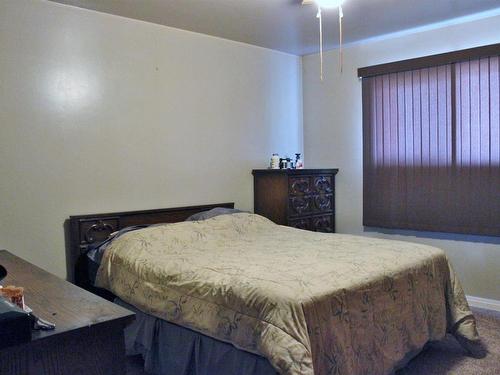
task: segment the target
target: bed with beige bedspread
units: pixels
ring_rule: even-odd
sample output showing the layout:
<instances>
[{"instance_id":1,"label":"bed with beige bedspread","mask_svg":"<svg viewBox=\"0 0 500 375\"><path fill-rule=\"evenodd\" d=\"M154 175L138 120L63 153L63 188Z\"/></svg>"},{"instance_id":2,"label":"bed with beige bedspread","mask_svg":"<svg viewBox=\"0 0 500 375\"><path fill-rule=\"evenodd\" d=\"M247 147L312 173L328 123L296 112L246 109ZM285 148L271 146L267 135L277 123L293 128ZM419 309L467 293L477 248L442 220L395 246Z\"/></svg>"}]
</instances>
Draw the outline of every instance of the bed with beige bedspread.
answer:
<instances>
[{"instance_id":1,"label":"bed with beige bedspread","mask_svg":"<svg viewBox=\"0 0 500 375\"><path fill-rule=\"evenodd\" d=\"M128 233L114 240L105 252L96 283L144 312L232 344L241 349L264 356L282 375L389 374L417 354L428 341L441 339L449 331L464 341L478 339L474 320L461 287L443 251L433 247L411 243L347 235L314 233L277 225L258 215L240 213L220 216L205 221L176 223L152 227Z\"/></svg>"}]
</instances>

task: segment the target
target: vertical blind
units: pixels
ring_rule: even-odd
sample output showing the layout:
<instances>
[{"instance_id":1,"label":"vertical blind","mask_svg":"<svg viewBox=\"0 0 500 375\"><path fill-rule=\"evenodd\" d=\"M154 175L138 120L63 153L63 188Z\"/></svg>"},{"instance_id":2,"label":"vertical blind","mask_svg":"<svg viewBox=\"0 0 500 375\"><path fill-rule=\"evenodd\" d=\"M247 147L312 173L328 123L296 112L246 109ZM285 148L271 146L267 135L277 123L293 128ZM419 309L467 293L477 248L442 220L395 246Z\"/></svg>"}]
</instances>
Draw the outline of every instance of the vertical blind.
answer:
<instances>
[{"instance_id":1,"label":"vertical blind","mask_svg":"<svg viewBox=\"0 0 500 375\"><path fill-rule=\"evenodd\" d=\"M364 77L362 82L363 100L364 176L364 226L370 226L477 234L500 235L500 62L498 55L428 67Z\"/></svg>"}]
</instances>

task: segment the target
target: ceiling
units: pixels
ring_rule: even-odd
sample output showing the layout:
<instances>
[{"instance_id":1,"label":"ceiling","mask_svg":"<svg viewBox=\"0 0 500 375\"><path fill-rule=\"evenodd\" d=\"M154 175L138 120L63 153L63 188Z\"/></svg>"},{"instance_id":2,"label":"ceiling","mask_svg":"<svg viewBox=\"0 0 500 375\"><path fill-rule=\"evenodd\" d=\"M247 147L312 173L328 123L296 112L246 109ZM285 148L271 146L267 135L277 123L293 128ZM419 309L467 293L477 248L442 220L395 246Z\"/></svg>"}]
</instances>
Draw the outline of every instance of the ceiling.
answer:
<instances>
[{"instance_id":1,"label":"ceiling","mask_svg":"<svg viewBox=\"0 0 500 375\"><path fill-rule=\"evenodd\" d=\"M301 6L301 0L71 0L51 0L57 2L183 29L247 43L299 55L318 52L318 29L315 6ZM490 10L500 7L500 0L344 0L344 39L346 43L353 42L369 38ZM325 48L336 47L338 38L337 10L324 11Z\"/></svg>"}]
</instances>

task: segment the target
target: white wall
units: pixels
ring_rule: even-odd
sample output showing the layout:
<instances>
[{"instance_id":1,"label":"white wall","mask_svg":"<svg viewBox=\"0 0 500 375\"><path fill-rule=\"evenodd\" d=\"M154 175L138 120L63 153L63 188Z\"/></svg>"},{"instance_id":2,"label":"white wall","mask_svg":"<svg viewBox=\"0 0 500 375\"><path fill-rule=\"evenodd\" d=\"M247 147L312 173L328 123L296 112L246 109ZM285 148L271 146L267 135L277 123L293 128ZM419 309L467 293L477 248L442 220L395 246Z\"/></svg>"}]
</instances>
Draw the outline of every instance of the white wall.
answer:
<instances>
[{"instance_id":1,"label":"white wall","mask_svg":"<svg viewBox=\"0 0 500 375\"><path fill-rule=\"evenodd\" d=\"M362 110L361 83L357 76L357 68L371 65L500 42L500 15L480 20L381 40L355 44L346 47L344 51L344 73L339 74L338 51L329 51L325 57L325 82L319 81L319 58L317 54L303 57L304 145L307 167L337 167L341 170L337 176L337 227L339 232L369 235L425 243L443 248L447 252L459 274L467 294L500 300L500 238L492 238L411 232L407 231L364 232L362 224Z\"/></svg>"},{"instance_id":2,"label":"white wall","mask_svg":"<svg viewBox=\"0 0 500 375\"><path fill-rule=\"evenodd\" d=\"M239 43L142 22L38 0L1 0L0 8L0 246L61 276L66 275L63 223L70 214L77 214L166 207L233 201L242 209L253 209L252 168L266 166L272 152L293 154L302 151L302 114L301 61L298 57Z\"/></svg>"}]
</instances>

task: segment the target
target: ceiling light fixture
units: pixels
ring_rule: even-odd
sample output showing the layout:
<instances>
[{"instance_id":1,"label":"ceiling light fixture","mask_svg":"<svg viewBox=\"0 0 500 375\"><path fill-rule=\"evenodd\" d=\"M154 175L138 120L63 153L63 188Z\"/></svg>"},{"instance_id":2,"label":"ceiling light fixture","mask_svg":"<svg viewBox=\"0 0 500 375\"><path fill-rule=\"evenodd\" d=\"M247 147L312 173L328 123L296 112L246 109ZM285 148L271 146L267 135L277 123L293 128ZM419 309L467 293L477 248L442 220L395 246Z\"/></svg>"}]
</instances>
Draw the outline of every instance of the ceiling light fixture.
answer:
<instances>
[{"instance_id":1,"label":"ceiling light fixture","mask_svg":"<svg viewBox=\"0 0 500 375\"><path fill-rule=\"evenodd\" d=\"M319 7L323 9L330 9L339 7L342 3L342 0L312 0L313 4L314 3Z\"/></svg>"},{"instance_id":2,"label":"ceiling light fixture","mask_svg":"<svg viewBox=\"0 0 500 375\"><path fill-rule=\"evenodd\" d=\"M342 27L343 13L342 6L343 0L303 0L302 3L304 5L317 4L318 10L317 17L319 21L319 27L320 49L320 78L323 82L323 34L322 13L322 9L330 9L339 8L339 49L340 71L342 74L343 68L343 53L342 48L343 38Z\"/></svg>"}]
</instances>

